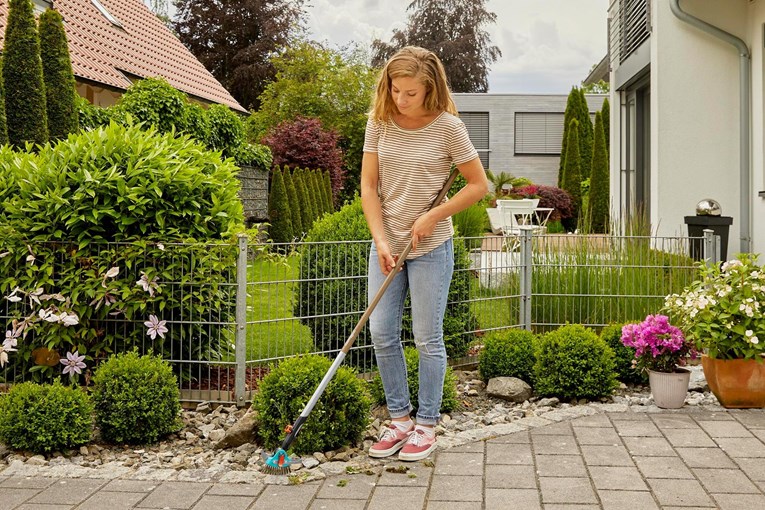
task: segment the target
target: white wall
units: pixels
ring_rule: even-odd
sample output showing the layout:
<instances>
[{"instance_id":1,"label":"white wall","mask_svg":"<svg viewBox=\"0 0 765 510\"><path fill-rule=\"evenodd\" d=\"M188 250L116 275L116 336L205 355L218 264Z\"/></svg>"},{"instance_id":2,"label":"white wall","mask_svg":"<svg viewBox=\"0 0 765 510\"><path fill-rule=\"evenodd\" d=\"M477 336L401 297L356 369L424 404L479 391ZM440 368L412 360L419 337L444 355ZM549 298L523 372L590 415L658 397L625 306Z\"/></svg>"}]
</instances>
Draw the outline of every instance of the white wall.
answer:
<instances>
[{"instance_id":1,"label":"white wall","mask_svg":"<svg viewBox=\"0 0 765 510\"><path fill-rule=\"evenodd\" d=\"M750 5L749 22L747 29L747 40L750 44L750 50L752 54L752 126L752 159L753 177L752 181L753 195L752 214L753 252L762 254L759 263L765 263L765 197L758 196L758 192L765 191L765 119L765 80L763 76L765 72L765 56L763 35L765 20L765 0L759 0Z\"/></svg>"},{"instance_id":2,"label":"white wall","mask_svg":"<svg viewBox=\"0 0 765 510\"><path fill-rule=\"evenodd\" d=\"M677 19L671 12L668 1L653 1L654 20L651 44L651 135L652 143L651 166L652 219L659 235L674 235L687 232L682 217L695 214L695 203L704 198L713 198L721 204L723 215L733 217L728 246L729 255L739 251L739 80L738 53L733 46ZM748 0L731 0L724 2L713 0L697 0L682 3L683 10L740 37L744 36Z\"/></svg>"}]
</instances>

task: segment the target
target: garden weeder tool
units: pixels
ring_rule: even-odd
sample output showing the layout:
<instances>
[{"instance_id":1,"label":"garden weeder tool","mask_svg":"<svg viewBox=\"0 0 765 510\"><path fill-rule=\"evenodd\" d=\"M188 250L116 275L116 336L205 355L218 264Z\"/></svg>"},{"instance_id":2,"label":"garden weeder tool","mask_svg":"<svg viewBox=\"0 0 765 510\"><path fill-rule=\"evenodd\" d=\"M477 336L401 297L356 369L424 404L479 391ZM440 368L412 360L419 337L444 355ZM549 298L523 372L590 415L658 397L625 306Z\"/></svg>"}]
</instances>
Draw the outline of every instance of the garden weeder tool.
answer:
<instances>
[{"instance_id":1,"label":"garden weeder tool","mask_svg":"<svg viewBox=\"0 0 765 510\"><path fill-rule=\"evenodd\" d=\"M286 436L281 446L270 456L266 456L265 464L262 470L267 473L274 474L289 474L291 465L296 461L288 456L287 451L292 443L296 438L308 416L332 379L375 308L392 281L403 265L412 248L413 240L410 240L398 258L394 267L388 275L344 344L334 361L298 418L292 425L288 425L285 429ZM457 176L458 170L453 168L443 187L431 205L430 209L441 203Z\"/></svg>"}]
</instances>

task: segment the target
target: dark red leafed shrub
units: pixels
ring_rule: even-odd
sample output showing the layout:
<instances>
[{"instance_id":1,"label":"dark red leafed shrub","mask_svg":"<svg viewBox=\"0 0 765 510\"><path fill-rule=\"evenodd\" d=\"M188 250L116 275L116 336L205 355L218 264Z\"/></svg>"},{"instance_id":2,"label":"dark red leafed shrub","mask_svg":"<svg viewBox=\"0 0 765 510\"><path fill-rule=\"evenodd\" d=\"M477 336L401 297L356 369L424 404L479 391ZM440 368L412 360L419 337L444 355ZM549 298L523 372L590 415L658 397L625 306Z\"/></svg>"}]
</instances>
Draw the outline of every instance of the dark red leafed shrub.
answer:
<instances>
[{"instance_id":1,"label":"dark red leafed shrub","mask_svg":"<svg viewBox=\"0 0 765 510\"><path fill-rule=\"evenodd\" d=\"M547 207L555 209L550 216L549 220L553 221L572 217L573 213L572 199L568 192L557 187L541 185L529 185L511 189L512 193L520 198L540 198L539 207Z\"/></svg>"},{"instance_id":2,"label":"dark red leafed shrub","mask_svg":"<svg viewBox=\"0 0 765 510\"><path fill-rule=\"evenodd\" d=\"M338 146L339 135L333 130L325 130L319 119L298 117L293 120L280 123L263 139L263 143L271 148L273 155L273 166L288 166L292 168L305 168L313 170L321 169L329 171L331 180L333 200L336 202L338 194L343 187L345 176L345 171L343 167L342 152Z\"/></svg>"}]
</instances>

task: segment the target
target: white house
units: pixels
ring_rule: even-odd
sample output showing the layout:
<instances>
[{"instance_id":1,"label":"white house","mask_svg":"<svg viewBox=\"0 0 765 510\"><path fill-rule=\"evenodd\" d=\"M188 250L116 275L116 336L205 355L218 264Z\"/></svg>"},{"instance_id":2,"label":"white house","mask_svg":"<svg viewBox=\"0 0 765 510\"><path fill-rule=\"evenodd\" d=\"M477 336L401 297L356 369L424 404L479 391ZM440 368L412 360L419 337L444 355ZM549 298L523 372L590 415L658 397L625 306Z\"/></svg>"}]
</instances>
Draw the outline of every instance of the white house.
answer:
<instances>
[{"instance_id":1,"label":"white house","mask_svg":"<svg viewBox=\"0 0 765 510\"><path fill-rule=\"evenodd\" d=\"M739 252L765 253L765 81L763 77L765 66L765 0L612 0L609 12L609 50L611 93L611 184L614 210L623 218L638 207L646 208L655 234L674 235L687 233L684 217L694 215L696 203L710 197L721 204L723 215L732 217L728 253L729 257Z\"/></svg>"},{"instance_id":2,"label":"white house","mask_svg":"<svg viewBox=\"0 0 765 510\"><path fill-rule=\"evenodd\" d=\"M527 177L537 184L557 186L560 154L567 94L505 94L483 93L456 93L454 98L460 117L466 125L471 139L477 150L484 166L496 174L504 171L516 177ZM600 93L585 96L593 119L595 112L601 110L605 96Z\"/></svg>"}]
</instances>

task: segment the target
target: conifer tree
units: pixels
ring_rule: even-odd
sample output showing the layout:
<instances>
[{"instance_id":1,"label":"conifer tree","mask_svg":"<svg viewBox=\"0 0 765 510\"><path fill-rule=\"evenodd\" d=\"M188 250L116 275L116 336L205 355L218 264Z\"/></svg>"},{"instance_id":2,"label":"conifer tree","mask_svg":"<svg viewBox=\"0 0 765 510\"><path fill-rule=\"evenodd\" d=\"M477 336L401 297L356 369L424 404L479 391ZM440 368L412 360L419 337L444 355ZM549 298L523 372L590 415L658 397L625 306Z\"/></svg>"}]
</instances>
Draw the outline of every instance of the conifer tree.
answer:
<instances>
[{"instance_id":1,"label":"conifer tree","mask_svg":"<svg viewBox=\"0 0 765 510\"><path fill-rule=\"evenodd\" d=\"M269 232L271 239L274 243L290 243L293 239L293 233L287 193L281 169L277 166L272 170L271 187L271 191L269 197L269 215L270 227Z\"/></svg>"},{"instance_id":2,"label":"conifer tree","mask_svg":"<svg viewBox=\"0 0 765 510\"><path fill-rule=\"evenodd\" d=\"M562 189L566 190L572 197L572 217L564 221L564 226L568 232L576 229L582 204L581 195L581 177L580 170L581 160L579 152L580 148L579 139L579 128L577 119L572 119L569 128L567 143L567 150L565 158L565 163L563 183Z\"/></svg>"},{"instance_id":3,"label":"conifer tree","mask_svg":"<svg viewBox=\"0 0 765 510\"><path fill-rule=\"evenodd\" d=\"M66 34L64 28L62 16L56 11L52 9L48 9L39 16L39 31L43 76L45 86L48 129L50 140L57 140L65 138L70 134L79 131L78 110L76 103L76 86L69 53Z\"/></svg>"},{"instance_id":4,"label":"conifer tree","mask_svg":"<svg viewBox=\"0 0 765 510\"><path fill-rule=\"evenodd\" d=\"M304 173L301 169L297 168L293 170L292 175L296 190L297 197L300 204L301 228L306 232L310 231L313 222L313 218L309 201L309 193L305 182Z\"/></svg>"},{"instance_id":5,"label":"conifer tree","mask_svg":"<svg viewBox=\"0 0 765 510\"><path fill-rule=\"evenodd\" d=\"M323 175L324 179L324 187L327 197L327 205L329 213L333 213L335 210L333 195L332 196L331 177L329 171L325 171Z\"/></svg>"},{"instance_id":6,"label":"conifer tree","mask_svg":"<svg viewBox=\"0 0 765 510\"><path fill-rule=\"evenodd\" d=\"M323 213L318 189L315 177L315 171L309 169L305 169L304 174L309 192L311 206L314 221L321 217Z\"/></svg>"},{"instance_id":7,"label":"conifer tree","mask_svg":"<svg viewBox=\"0 0 765 510\"><path fill-rule=\"evenodd\" d=\"M597 112L595 121L592 162L592 171L590 183L589 202L590 231L594 233L607 233L610 224L609 213L609 190L610 186L608 156L605 143L604 126L601 112Z\"/></svg>"},{"instance_id":8,"label":"conifer tree","mask_svg":"<svg viewBox=\"0 0 765 510\"><path fill-rule=\"evenodd\" d=\"M579 136L581 164L580 171L582 181L590 177L590 171L592 150L593 138L593 124L590 115L589 108L584 91L581 87L578 91L580 96L579 105L579 111L577 119L579 122Z\"/></svg>"},{"instance_id":9,"label":"conifer tree","mask_svg":"<svg viewBox=\"0 0 765 510\"><path fill-rule=\"evenodd\" d=\"M18 148L24 148L27 141L43 145L48 139L46 108L39 39L31 0L10 0L5 34L3 56L4 61L3 74L8 135L9 143Z\"/></svg>"},{"instance_id":10,"label":"conifer tree","mask_svg":"<svg viewBox=\"0 0 765 510\"><path fill-rule=\"evenodd\" d=\"M610 154L610 104L608 98L604 98L604 99L601 111L607 154Z\"/></svg>"},{"instance_id":11,"label":"conifer tree","mask_svg":"<svg viewBox=\"0 0 765 510\"><path fill-rule=\"evenodd\" d=\"M577 104L579 100L579 96L576 87L572 87L567 99L567 102L563 120L564 124L559 165L558 182L557 186L562 189L565 163L565 159L569 126L572 118L577 118Z\"/></svg>"},{"instance_id":12,"label":"conifer tree","mask_svg":"<svg viewBox=\"0 0 765 510\"><path fill-rule=\"evenodd\" d=\"M317 172L317 177L321 192L323 204L323 209L325 213L332 213L331 202L331 191L326 185L326 171L321 171L321 170Z\"/></svg>"},{"instance_id":13,"label":"conifer tree","mask_svg":"<svg viewBox=\"0 0 765 510\"><path fill-rule=\"evenodd\" d=\"M301 204L298 200L297 193L289 167L285 165L283 169L283 176L287 193L293 230L293 234L296 236L300 236L305 231L302 226L300 208Z\"/></svg>"},{"instance_id":14,"label":"conifer tree","mask_svg":"<svg viewBox=\"0 0 765 510\"><path fill-rule=\"evenodd\" d=\"M4 145L8 143L7 122L5 111L5 96L3 83L2 76L2 59L0 56L0 145Z\"/></svg>"}]
</instances>

